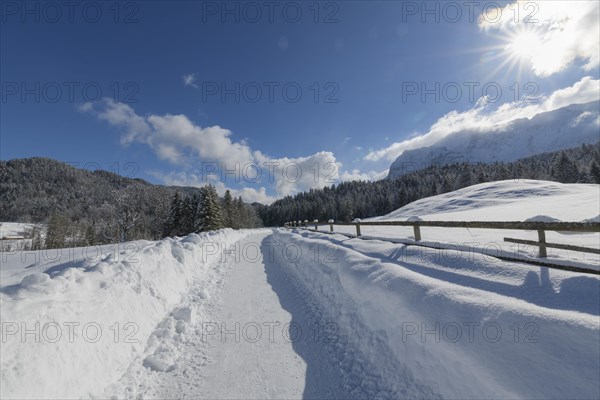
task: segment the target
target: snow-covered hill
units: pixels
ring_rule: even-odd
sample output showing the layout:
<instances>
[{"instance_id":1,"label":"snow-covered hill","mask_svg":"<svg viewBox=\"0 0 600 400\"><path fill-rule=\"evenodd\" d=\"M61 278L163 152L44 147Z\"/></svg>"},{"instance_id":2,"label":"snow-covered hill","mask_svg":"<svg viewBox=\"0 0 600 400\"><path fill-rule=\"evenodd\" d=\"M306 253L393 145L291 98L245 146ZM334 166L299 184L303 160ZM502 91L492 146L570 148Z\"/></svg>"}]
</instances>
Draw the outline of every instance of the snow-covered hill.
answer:
<instances>
[{"instance_id":1,"label":"snow-covered hill","mask_svg":"<svg viewBox=\"0 0 600 400\"><path fill-rule=\"evenodd\" d=\"M475 185L452 192L418 200L386 215L365 220L382 221L400 221L414 218L438 221L545 221L600 222L600 184L565 184L548 181L518 180L507 180ZM520 245L504 241L505 237L527 240L537 240L537 233L532 231L422 227L421 231L423 243L438 246L444 246L465 256L474 252L515 258L538 259L538 248L534 246ZM548 249L548 258L543 260L558 264L577 266L590 269L600 269L600 259L599 255L556 249ZM573 233L548 231L545 236L548 242L574 245L598 248L600 238L597 233ZM412 242L413 232L411 227L389 226L370 226L366 225L361 227L363 236ZM350 234L356 233L353 226L341 226L334 228L338 231Z\"/></svg>"},{"instance_id":2,"label":"snow-covered hill","mask_svg":"<svg viewBox=\"0 0 600 400\"><path fill-rule=\"evenodd\" d=\"M375 221L394 221L405 220L410 217L418 217L425 220L458 221L524 221L539 215L545 215L556 220L576 222L596 218L600 215L600 186L596 184L566 184L550 181L520 180L506 180L475 185L451 192L418 200L386 215L369 219Z\"/></svg>"},{"instance_id":3,"label":"snow-covered hill","mask_svg":"<svg viewBox=\"0 0 600 400\"><path fill-rule=\"evenodd\" d=\"M391 165L387 178L394 178L409 172L432 165L444 165L459 162L477 162L514 161L532 155L574 147L584 144L596 143L600 138L600 102L596 101L591 103L570 105L556 110L538 114L530 119L517 119L488 132L472 131L461 131L447 136L431 146L405 151Z\"/></svg>"}]
</instances>

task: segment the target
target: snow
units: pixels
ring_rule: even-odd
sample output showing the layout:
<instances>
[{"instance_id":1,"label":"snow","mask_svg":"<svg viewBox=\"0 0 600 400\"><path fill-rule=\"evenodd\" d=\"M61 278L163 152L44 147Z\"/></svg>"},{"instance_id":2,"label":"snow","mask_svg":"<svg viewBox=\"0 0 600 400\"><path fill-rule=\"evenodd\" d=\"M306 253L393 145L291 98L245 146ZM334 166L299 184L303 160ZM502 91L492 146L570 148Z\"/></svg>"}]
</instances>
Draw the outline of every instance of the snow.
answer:
<instances>
[{"instance_id":1,"label":"snow","mask_svg":"<svg viewBox=\"0 0 600 400\"><path fill-rule=\"evenodd\" d=\"M26 223L10 222L0 222L0 238L7 236L20 236L27 237L28 231L35 227L37 224Z\"/></svg>"},{"instance_id":2,"label":"snow","mask_svg":"<svg viewBox=\"0 0 600 400\"><path fill-rule=\"evenodd\" d=\"M88 397L102 392L105 387L119 378L134 360L143 356L148 340L159 322L174 309L174 319L183 324L192 324L192 312L177 308L193 283L203 279L220 258L223 250L252 231L223 230L218 232L152 242L143 241L126 243L121 246L6 253L2 253L0 300L2 320L1 398L73 398ZM147 358L145 362L152 368L162 370L170 368L169 352L157 350L155 358ZM86 258L87 249L92 256Z\"/></svg>"},{"instance_id":3,"label":"snow","mask_svg":"<svg viewBox=\"0 0 600 400\"><path fill-rule=\"evenodd\" d=\"M451 221L455 220L466 221L523 221L538 215L545 215L554 220L567 221L581 221L587 218L597 216L600 210L600 186L595 184L566 184L550 181L528 180L506 180L475 185L455 191L418 200L384 216L373 218L369 220L404 220L408 217L417 216L425 220Z\"/></svg>"},{"instance_id":4,"label":"snow","mask_svg":"<svg viewBox=\"0 0 600 400\"><path fill-rule=\"evenodd\" d=\"M16 249L22 249L31 244L31 233L34 227L41 228L41 234L44 235L44 225L42 224L23 223L13 222L0 222L0 251ZM3 239L7 237L21 237L25 239Z\"/></svg>"},{"instance_id":5,"label":"snow","mask_svg":"<svg viewBox=\"0 0 600 400\"><path fill-rule=\"evenodd\" d=\"M597 222L600 211L600 186L595 184L565 184L548 181L520 180L507 180L480 184L455 191L418 200L384 216L365 219L360 229L364 238L381 238L414 244L412 227L369 226L363 224L369 221L484 221ZM421 227L422 244L446 248L464 258L475 252L524 259L538 259L538 247L504 242L505 237L538 241L537 231ZM547 248L548 256L545 260L554 263L600 270L600 257L594 254ZM598 248L600 243L599 233L583 233L546 231L547 242ZM349 234L356 234L353 226L335 226L334 231ZM329 227L320 227L324 231Z\"/></svg>"},{"instance_id":6,"label":"snow","mask_svg":"<svg viewBox=\"0 0 600 400\"><path fill-rule=\"evenodd\" d=\"M556 110L538 114L530 119L525 118L514 120L506 124L499 125L493 130L482 132L476 130L464 129L442 137L430 146L404 151L391 165L388 177L393 178L432 165L442 165L460 162L482 162L489 163L497 161L511 162L532 155L570 148L583 144L593 144L598 142L598 128L599 102L595 101L584 104L573 104Z\"/></svg>"},{"instance_id":7,"label":"snow","mask_svg":"<svg viewBox=\"0 0 600 400\"><path fill-rule=\"evenodd\" d=\"M333 258L316 262L310 257L292 263L283 256L278 259L278 265L303 284L339 329L369 366L369 375L375 378L374 389L364 397L404 398L598 398L600 387L597 377L600 370L600 328L598 319L600 304L600 280L595 277L507 262L491 262L482 254L459 260L440 257L436 250L423 248L417 249L382 241L370 241L298 230L294 233L279 231L274 234L276 240L313 255L315 246L334 249ZM348 381L360 383L363 376L359 374Z\"/></svg>"},{"instance_id":8,"label":"snow","mask_svg":"<svg viewBox=\"0 0 600 400\"><path fill-rule=\"evenodd\" d=\"M153 242L141 241L95 247L0 254L0 304L2 323L2 345L0 398L342 398L346 399L451 398L530 398L569 399L600 398L600 277L490 258L481 243L495 242L506 252L503 236L532 238L529 232L421 227L426 243L454 243L453 247L430 248L412 245L412 227L373 227L361 225L365 238L353 238L336 231L354 232L354 226L335 227L336 234L297 229L226 230ZM529 181L504 181L473 186L455 192L420 200L375 220L473 220L597 221L600 214L599 186ZM548 240L598 247L598 234L568 234L548 232ZM597 258L549 250L549 260L598 267Z\"/></svg>"}]
</instances>

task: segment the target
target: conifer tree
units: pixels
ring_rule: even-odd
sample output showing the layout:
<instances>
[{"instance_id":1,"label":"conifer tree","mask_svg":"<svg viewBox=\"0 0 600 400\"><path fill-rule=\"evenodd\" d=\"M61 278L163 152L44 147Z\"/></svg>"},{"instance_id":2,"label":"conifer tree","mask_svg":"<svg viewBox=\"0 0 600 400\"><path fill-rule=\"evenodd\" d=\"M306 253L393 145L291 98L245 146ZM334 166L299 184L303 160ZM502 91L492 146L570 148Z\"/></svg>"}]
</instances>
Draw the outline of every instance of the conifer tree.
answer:
<instances>
[{"instance_id":1,"label":"conifer tree","mask_svg":"<svg viewBox=\"0 0 600 400\"><path fill-rule=\"evenodd\" d=\"M552 167L552 174L554 178L563 183L576 183L579 179L579 174L577 166L564 151L561 151L557 157L556 157Z\"/></svg>"},{"instance_id":2,"label":"conifer tree","mask_svg":"<svg viewBox=\"0 0 600 400\"><path fill-rule=\"evenodd\" d=\"M173 196L169 209L169 213L164 226L163 235L166 236L173 236L177 235L177 230L181 222L181 198L179 192L176 192Z\"/></svg>"},{"instance_id":3,"label":"conifer tree","mask_svg":"<svg viewBox=\"0 0 600 400\"><path fill-rule=\"evenodd\" d=\"M352 201L350 199L346 199L343 204L343 208L341 214L341 220L344 222L350 222L353 220L354 212Z\"/></svg>"},{"instance_id":4,"label":"conifer tree","mask_svg":"<svg viewBox=\"0 0 600 400\"><path fill-rule=\"evenodd\" d=\"M211 231L221 229L223 225L221 209L219 202L218 196L213 185L207 185L202 188L203 193L199 216L200 230L203 231Z\"/></svg>"},{"instance_id":5,"label":"conifer tree","mask_svg":"<svg viewBox=\"0 0 600 400\"><path fill-rule=\"evenodd\" d=\"M46 249L53 249L62 248L66 247L66 234L67 236L66 227L66 220L60 215L55 213L51 215L48 225L46 237Z\"/></svg>"},{"instance_id":6,"label":"conifer tree","mask_svg":"<svg viewBox=\"0 0 600 400\"><path fill-rule=\"evenodd\" d=\"M234 228L233 215L233 199L230 190L226 190L223 199L223 221L225 227Z\"/></svg>"},{"instance_id":7,"label":"conifer tree","mask_svg":"<svg viewBox=\"0 0 600 400\"><path fill-rule=\"evenodd\" d=\"M590 166L589 173L589 179L591 183L593 183L600 184L600 166L599 164L595 159Z\"/></svg>"}]
</instances>

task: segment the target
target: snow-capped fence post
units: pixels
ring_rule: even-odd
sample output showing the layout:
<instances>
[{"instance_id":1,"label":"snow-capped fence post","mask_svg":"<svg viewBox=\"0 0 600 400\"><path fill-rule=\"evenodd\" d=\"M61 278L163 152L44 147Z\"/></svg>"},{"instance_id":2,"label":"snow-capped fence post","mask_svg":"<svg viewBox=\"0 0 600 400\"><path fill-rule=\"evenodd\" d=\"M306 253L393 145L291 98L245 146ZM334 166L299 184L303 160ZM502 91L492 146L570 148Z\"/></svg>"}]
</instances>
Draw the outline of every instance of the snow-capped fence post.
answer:
<instances>
[{"instance_id":1,"label":"snow-capped fence post","mask_svg":"<svg viewBox=\"0 0 600 400\"><path fill-rule=\"evenodd\" d=\"M320 222L316 219L312 222L316 225L314 225L315 229L316 232L318 229L318 222Z\"/></svg>"},{"instance_id":2,"label":"snow-capped fence post","mask_svg":"<svg viewBox=\"0 0 600 400\"><path fill-rule=\"evenodd\" d=\"M414 239L415 241L419 241L421 240L421 236L420 227L419 225L415 223L413 226L414 235Z\"/></svg>"},{"instance_id":3,"label":"snow-capped fence post","mask_svg":"<svg viewBox=\"0 0 600 400\"><path fill-rule=\"evenodd\" d=\"M304 225L305 229L308 229L308 223L309 221L305 219L304 221Z\"/></svg>"},{"instance_id":4,"label":"snow-capped fence post","mask_svg":"<svg viewBox=\"0 0 600 400\"><path fill-rule=\"evenodd\" d=\"M547 256L547 249L545 245L546 243L545 231L542 229L538 229L538 240L540 244L539 245L539 257L542 258L546 258Z\"/></svg>"},{"instance_id":5,"label":"snow-capped fence post","mask_svg":"<svg viewBox=\"0 0 600 400\"><path fill-rule=\"evenodd\" d=\"M330 232L332 233L334 232L334 228L333 227L334 221L333 219L329 219L328 222L330 225Z\"/></svg>"},{"instance_id":6,"label":"snow-capped fence post","mask_svg":"<svg viewBox=\"0 0 600 400\"><path fill-rule=\"evenodd\" d=\"M360 226L361 220L360 218L357 218L352 222L356 224L356 237L361 236Z\"/></svg>"}]
</instances>

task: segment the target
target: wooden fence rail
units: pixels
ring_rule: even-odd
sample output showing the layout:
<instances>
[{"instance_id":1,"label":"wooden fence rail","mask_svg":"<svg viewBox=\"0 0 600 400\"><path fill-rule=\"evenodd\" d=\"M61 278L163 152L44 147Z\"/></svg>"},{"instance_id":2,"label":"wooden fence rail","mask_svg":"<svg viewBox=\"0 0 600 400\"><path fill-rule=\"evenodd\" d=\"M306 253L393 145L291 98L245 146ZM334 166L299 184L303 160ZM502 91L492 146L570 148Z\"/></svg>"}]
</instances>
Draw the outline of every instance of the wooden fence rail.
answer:
<instances>
[{"instance_id":1,"label":"wooden fence rail","mask_svg":"<svg viewBox=\"0 0 600 400\"><path fill-rule=\"evenodd\" d=\"M334 225L343 226L355 226L357 237L361 235L360 226L407 226L413 228L414 240L418 242L422 240L421 227L467 228L492 229L526 230L537 231L538 235L538 241L534 241L509 238L504 238L505 242L533 245L538 247L540 258L547 258L547 248L555 248L587 253L600 254L600 249L553 243L546 243L545 231L595 233L600 232L600 223L596 222L538 222L530 221L526 222L514 221L393 221L363 221L357 219L351 223L334 223L333 219L325 223L320 223L316 220L309 224L317 231L319 226L330 226L330 232L334 232ZM309 220L294 221L284 224L285 228L299 227L308 229Z\"/></svg>"}]
</instances>

